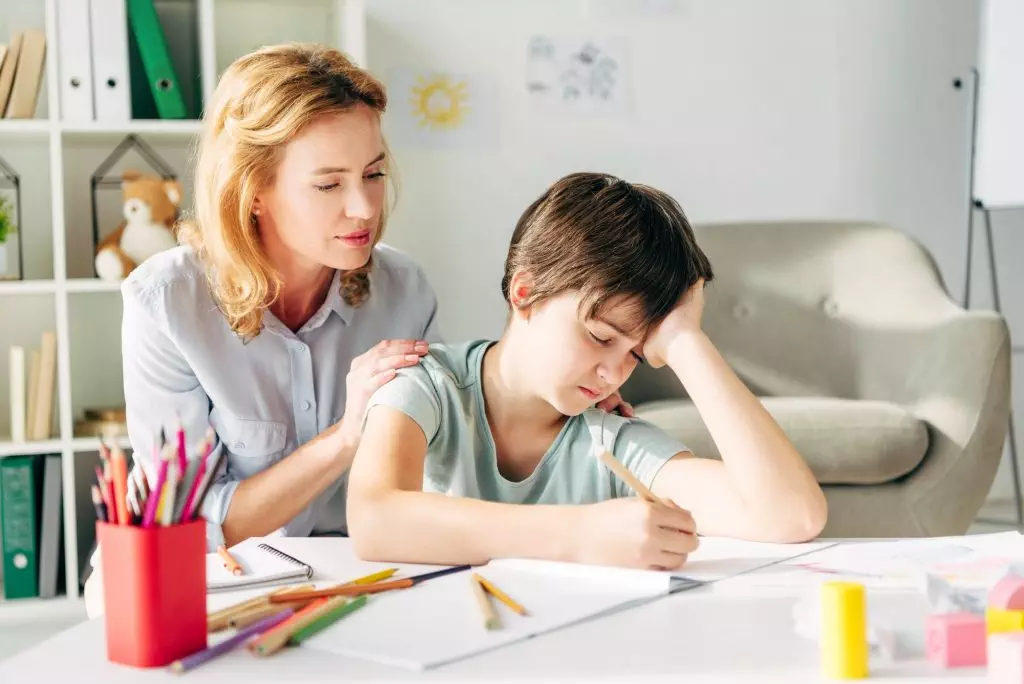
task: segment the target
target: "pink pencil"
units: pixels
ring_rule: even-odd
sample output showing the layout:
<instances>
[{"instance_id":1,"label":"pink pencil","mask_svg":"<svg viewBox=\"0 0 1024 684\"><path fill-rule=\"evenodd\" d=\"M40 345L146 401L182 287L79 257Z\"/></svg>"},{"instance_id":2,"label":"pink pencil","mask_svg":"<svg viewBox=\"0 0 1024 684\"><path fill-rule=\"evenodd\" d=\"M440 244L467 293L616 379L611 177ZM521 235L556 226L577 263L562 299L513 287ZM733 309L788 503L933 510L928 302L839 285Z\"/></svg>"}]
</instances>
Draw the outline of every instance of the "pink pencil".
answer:
<instances>
[{"instance_id":1,"label":"pink pencil","mask_svg":"<svg viewBox=\"0 0 1024 684\"><path fill-rule=\"evenodd\" d=\"M182 522L187 522L194 519L196 511L193 510L193 504L201 482L205 474L207 465L207 458L212 448L212 439L208 436L203 445L203 451L200 457L200 460L184 505L182 516Z\"/></svg>"},{"instance_id":2,"label":"pink pencil","mask_svg":"<svg viewBox=\"0 0 1024 684\"><path fill-rule=\"evenodd\" d=\"M187 469L187 454L185 440L185 432L178 415L177 446L179 471L183 478L183 476Z\"/></svg>"},{"instance_id":3,"label":"pink pencil","mask_svg":"<svg viewBox=\"0 0 1024 684\"><path fill-rule=\"evenodd\" d=\"M142 524L143 529L148 529L153 526L162 491L166 481L169 462L167 457L162 455L156 482L149 499Z\"/></svg>"}]
</instances>

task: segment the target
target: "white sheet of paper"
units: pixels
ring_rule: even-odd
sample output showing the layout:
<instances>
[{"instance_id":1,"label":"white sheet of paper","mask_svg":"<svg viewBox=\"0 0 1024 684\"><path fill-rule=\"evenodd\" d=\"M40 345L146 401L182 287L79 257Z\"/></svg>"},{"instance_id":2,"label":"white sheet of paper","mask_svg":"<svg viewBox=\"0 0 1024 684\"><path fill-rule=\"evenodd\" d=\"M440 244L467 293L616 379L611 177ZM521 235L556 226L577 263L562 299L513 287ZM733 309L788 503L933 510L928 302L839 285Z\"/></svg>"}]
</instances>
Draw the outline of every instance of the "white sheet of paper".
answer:
<instances>
[{"instance_id":1,"label":"white sheet of paper","mask_svg":"<svg viewBox=\"0 0 1024 684\"><path fill-rule=\"evenodd\" d=\"M646 581L616 586L602 573L588 577L586 573L568 574L540 572L512 564L495 563L478 571L526 609L529 615L520 617L494 598L490 599L502 625L500 629L487 630L472 591L470 570L425 582L409 589L372 596L364 607L303 643L305 647L417 670L432 668L654 598L667 593L667 583Z\"/></svg>"},{"instance_id":2,"label":"white sheet of paper","mask_svg":"<svg viewBox=\"0 0 1024 684\"><path fill-rule=\"evenodd\" d=\"M421 148L484 148L496 146L499 138L499 118L498 83L493 76L480 73L458 73L435 70L410 68L392 70L387 79L389 106L384 118L385 133L397 147L405 146Z\"/></svg>"},{"instance_id":3,"label":"white sheet of paper","mask_svg":"<svg viewBox=\"0 0 1024 684\"><path fill-rule=\"evenodd\" d=\"M433 580L406 590L372 596L364 608L304 643L310 648L419 670L428 669L663 596L676 590L716 580L830 546L831 542L815 542L807 544L765 544L704 537L699 551L679 573L659 572L525 559L500 559L476 570L526 608L529 616L518 616L494 599L493 603L503 625L500 630L486 630L471 590L469 571Z\"/></svg>"},{"instance_id":4,"label":"white sheet of paper","mask_svg":"<svg viewBox=\"0 0 1024 684\"><path fill-rule=\"evenodd\" d=\"M555 36L539 34L529 38L526 50L525 88L531 104L544 113L576 116L625 117L631 112L632 82L628 46L624 39L581 36Z\"/></svg>"}]
</instances>

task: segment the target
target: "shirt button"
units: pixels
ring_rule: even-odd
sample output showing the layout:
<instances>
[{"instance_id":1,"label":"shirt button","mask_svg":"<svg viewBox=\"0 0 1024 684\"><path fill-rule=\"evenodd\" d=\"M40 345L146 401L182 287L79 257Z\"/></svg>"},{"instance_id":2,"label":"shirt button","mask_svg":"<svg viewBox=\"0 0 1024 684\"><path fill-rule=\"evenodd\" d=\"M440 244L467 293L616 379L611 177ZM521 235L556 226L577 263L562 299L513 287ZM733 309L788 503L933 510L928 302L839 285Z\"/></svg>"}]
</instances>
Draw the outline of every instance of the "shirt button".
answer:
<instances>
[{"instance_id":1,"label":"shirt button","mask_svg":"<svg viewBox=\"0 0 1024 684\"><path fill-rule=\"evenodd\" d=\"M301 405L303 411L308 411L311 407L311 403L307 400L308 401L303 401Z\"/></svg>"},{"instance_id":2,"label":"shirt button","mask_svg":"<svg viewBox=\"0 0 1024 684\"><path fill-rule=\"evenodd\" d=\"M236 449L241 449L245 448L245 443L242 441L236 441L232 446Z\"/></svg>"}]
</instances>

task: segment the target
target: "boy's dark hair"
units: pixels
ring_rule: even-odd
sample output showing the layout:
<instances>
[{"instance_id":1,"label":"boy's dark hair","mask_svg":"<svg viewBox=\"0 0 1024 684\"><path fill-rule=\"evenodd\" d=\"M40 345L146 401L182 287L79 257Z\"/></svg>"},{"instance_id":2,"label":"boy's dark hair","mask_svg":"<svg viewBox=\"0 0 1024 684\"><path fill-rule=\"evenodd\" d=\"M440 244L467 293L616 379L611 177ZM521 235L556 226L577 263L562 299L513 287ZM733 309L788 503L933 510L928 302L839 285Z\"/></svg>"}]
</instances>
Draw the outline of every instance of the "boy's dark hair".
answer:
<instances>
[{"instance_id":1,"label":"boy's dark hair","mask_svg":"<svg viewBox=\"0 0 1024 684\"><path fill-rule=\"evenodd\" d=\"M510 282L516 271L529 272L532 286L526 305L573 290L581 294L581 315L593 319L613 300L625 299L635 306L632 333L643 335L663 320L698 279L713 280L711 264L696 242L693 230L678 203L665 193L645 185L633 184L603 173L573 173L557 181L523 213L512 236L502 282L502 295L510 302Z\"/></svg>"}]
</instances>

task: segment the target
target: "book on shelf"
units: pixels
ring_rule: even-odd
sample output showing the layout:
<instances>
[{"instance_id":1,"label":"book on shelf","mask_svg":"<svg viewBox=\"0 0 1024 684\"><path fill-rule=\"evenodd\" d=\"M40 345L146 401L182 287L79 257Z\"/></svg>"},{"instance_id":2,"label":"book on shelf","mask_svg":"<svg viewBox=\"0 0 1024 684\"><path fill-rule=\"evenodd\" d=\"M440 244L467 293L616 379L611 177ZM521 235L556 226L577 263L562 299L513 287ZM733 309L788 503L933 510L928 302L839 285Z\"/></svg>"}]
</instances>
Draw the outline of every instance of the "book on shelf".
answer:
<instances>
[{"instance_id":1,"label":"book on shelf","mask_svg":"<svg viewBox=\"0 0 1024 684\"><path fill-rule=\"evenodd\" d=\"M55 436L53 429L53 419L56 382L56 335L54 331L44 331L39 349L26 350L24 346L14 345L9 348L9 399L11 426L11 441L15 443L49 439Z\"/></svg>"}]
</instances>

